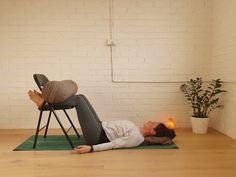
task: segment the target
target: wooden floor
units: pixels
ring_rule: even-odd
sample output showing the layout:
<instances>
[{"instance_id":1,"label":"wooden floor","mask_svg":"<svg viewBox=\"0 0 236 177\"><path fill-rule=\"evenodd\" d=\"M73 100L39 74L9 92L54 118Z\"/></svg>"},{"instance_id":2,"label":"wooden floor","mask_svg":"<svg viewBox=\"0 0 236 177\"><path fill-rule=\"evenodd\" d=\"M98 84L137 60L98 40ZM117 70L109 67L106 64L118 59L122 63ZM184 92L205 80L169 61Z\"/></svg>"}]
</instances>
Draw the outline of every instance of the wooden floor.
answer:
<instances>
[{"instance_id":1,"label":"wooden floor","mask_svg":"<svg viewBox=\"0 0 236 177\"><path fill-rule=\"evenodd\" d=\"M192 134L190 129L181 129L177 131L176 143L180 149L158 150L121 150L101 152L86 154L82 155L72 154L68 151L26 152L12 151L15 147L28 137L34 133L32 130L0 130L0 177L96 177L164 177L236 177L236 141L211 129L207 135L198 135Z\"/></svg>"}]
</instances>

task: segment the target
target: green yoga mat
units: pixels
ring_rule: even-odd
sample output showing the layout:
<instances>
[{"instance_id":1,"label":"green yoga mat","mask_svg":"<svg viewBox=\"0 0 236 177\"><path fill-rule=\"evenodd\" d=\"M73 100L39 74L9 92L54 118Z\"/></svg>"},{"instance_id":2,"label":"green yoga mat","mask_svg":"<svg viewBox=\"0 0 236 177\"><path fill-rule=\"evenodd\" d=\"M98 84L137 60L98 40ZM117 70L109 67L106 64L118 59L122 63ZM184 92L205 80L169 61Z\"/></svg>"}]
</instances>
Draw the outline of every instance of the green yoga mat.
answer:
<instances>
[{"instance_id":1,"label":"green yoga mat","mask_svg":"<svg viewBox=\"0 0 236 177\"><path fill-rule=\"evenodd\" d=\"M72 149L64 135L48 135L46 139L42 136L38 136L37 145L35 149L33 149L34 137L36 136L32 136L29 138L24 142L14 149L14 151L41 151L60 150L72 150ZM175 143L170 145L163 145L145 146L141 146L129 148L121 148L115 150L126 149L178 149L178 148ZM71 139L75 147L79 145L83 145L86 144L84 139L82 136L78 139L76 135L70 135L70 139Z\"/></svg>"}]
</instances>

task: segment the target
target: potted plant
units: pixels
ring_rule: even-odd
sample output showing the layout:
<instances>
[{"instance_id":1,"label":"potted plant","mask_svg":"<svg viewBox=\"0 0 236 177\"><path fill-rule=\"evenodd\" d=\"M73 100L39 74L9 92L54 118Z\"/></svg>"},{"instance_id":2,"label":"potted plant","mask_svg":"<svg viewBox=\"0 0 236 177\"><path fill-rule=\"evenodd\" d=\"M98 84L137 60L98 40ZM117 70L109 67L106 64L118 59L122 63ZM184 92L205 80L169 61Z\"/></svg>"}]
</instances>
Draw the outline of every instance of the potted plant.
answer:
<instances>
[{"instance_id":1,"label":"potted plant","mask_svg":"<svg viewBox=\"0 0 236 177\"><path fill-rule=\"evenodd\" d=\"M209 116L210 112L216 108L222 107L223 106L218 104L219 100L220 99L215 96L223 92L227 92L225 90L221 90L222 83L220 79L212 80L208 86L204 89L203 86L202 78L197 77L199 78L193 79L192 79L185 84L181 85L181 89L183 92L186 98L189 102L191 105L193 112L191 119L192 127L194 133L200 133L202 134L207 133L208 126L209 120Z\"/></svg>"}]
</instances>

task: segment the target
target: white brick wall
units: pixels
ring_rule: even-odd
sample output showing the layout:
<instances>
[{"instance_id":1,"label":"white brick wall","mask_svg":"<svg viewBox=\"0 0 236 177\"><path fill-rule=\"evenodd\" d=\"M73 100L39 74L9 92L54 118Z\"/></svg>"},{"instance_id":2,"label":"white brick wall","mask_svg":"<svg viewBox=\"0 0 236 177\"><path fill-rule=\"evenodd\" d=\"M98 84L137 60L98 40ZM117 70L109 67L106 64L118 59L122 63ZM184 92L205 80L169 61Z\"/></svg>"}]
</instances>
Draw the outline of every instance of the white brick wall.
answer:
<instances>
[{"instance_id":1,"label":"white brick wall","mask_svg":"<svg viewBox=\"0 0 236 177\"><path fill-rule=\"evenodd\" d=\"M198 76L203 76L205 80L209 79L208 66L210 62L211 52L211 8L209 0L192 0L188 1L184 0L170 0L160 1L152 0L144 1L140 0L132 1L120 0L114 2L113 15L114 19L113 23L114 29L114 39L117 45L114 49L114 80L119 81L181 81Z\"/></svg>"},{"instance_id":2,"label":"white brick wall","mask_svg":"<svg viewBox=\"0 0 236 177\"><path fill-rule=\"evenodd\" d=\"M0 95L1 100L0 113L0 128L34 128L38 117L38 112L36 108L29 100L26 93L29 88L36 88L32 78L32 73L44 73L52 80L73 79L79 84L80 92L86 95L91 101L102 120L127 119L132 120L138 124L142 124L146 119L153 118L163 121L170 116L176 118L177 126L189 126L189 121L188 117L190 110L185 107L186 103L182 95L179 90L179 84L135 83L112 83L111 73L110 52L109 47L105 46L105 42L109 35L109 0L20 0L0 0L0 72L1 76ZM176 3L176 1L149 1L160 8L172 10L186 6L185 2ZM163 31L165 28L165 20L150 21L152 20L135 21L142 26L141 32L147 29L146 24L151 24L156 23L161 28L156 28L157 31L166 35ZM136 7L143 9L143 14L147 13L150 5L143 1L144 8L141 2L132 1L139 5ZM173 55L179 56L184 55L180 50L183 50L176 45L176 52L173 51ZM137 67L142 67L137 57L134 61ZM122 14L120 14L120 19L116 17L117 22L123 22ZM127 56L126 49L124 46L122 54ZM71 111L75 121L77 120L75 112ZM53 122L52 127L58 127L57 123ZM162 13L162 20L168 14ZM119 1L116 1L114 5L119 6ZM171 5L176 6L176 8L167 8ZM172 40L177 44L180 39ZM162 51L162 55L165 55L165 51ZM162 41L168 43L167 39Z\"/></svg>"},{"instance_id":3,"label":"white brick wall","mask_svg":"<svg viewBox=\"0 0 236 177\"><path fill-rule=\"evenodd\" d=\"M236 13L234 9L236 6L236 1L230 0L224 1L226 2L218 1L216 0L214 4L213 19L213 60L214 58L213 67L213 74L218 75L219 75L226 81L236 81L235 69L236 65L235 59L236 53L235 49L236 39L235 31L236 29L235 15Z\"/></svg>"},{"instance_id":4,"label":"white brick wall","mask_svg":"<svg viewBox=\"0 0 236 177\"><path fill-rule=\"evenodd\" d=\"M235 116L236 118L236 112L235 108L236 104L236 70L235 72L236 64L236 37L235 33L236 27L236 23L235 19L236 13L235 9L236 9L236 0L228 0L224 1L218 0L214 0L213 7L213 37L212 70L212 74L214 78L221 78L225 81L230 81L230 83L225 83L225 87L224 89L228 91L225 95L223 103L225 107L214 115L214 119L212 119L212 124L215 128L224 133L236 139L236 121Z\"/></svg>"},{"instance_id":5,"label":"white brick wall","mask_svg":"<svg viewBox=\"0 0 236 177\"><path fill-rule=\"evenodd\" d=\"M29 100L26 93L29 88L36 88L32 77L32 73L44 73L52 80L72 79L78 83L80 93L87 95L102 120L129 119L140 125L148 119L157 119L163 122L170 116L175 118L178 127L185 127L190 125L189 115L191 111L179 89L180 83L112 83L111 72L110 49L104 44L109 37L109 0L7 0L0 0L0 73L1 77L0 94L0 128L34 128L38 118L38 112L36 108ZM211 0L155 0L140 1L136 0L124 1L114 0L114 8L122 12L122 8L127 9L128 4L133 12L125 13L115 13L114 37L118 44L114 48L115 52L119 51L119 62L115 59L114 68L122 64L123 68L126 62L123 58L134 53L147 54L152 65L156 62L150 53L143 53L136 48L131 53L127 48L127 44L135 42L118 31L126 26L128 31L133 29L130 21L125 19L136 13L135 19L146 18L142 20L132 20L132 24L140 26L139 31L147 39L142 41L136 40L137 46L150 46L150 40L153 36L152 29L156 30L155 37L161 36L160 40L154 40L152 45L160 47L157 57L164 60L159 64L165 68L169 63L169 57L182 62L175 62L169 70L175 78L171 78L164 76L157 79L180 80L179 71L174 70L173 66L181 67L186 73L190 73L192 67L196 67L194 74L202 74L208 78L211 71L207 68L202 68L210 63L210 52L209 13L212 7ZM135 69L143 67L142 58L136 57L130 57L129 62L135 65ZM127 70L113 69L120 75L126 73L125 78L133 76L128 64ZM134 79L139 79L138 73L134 72ZM54 120L51 127L59 127ZM77 121L75 112L71 111L75 121ZM136 8L143 9L137 14ZM141 75L145 79L151 79L145 75ZM157 19L148 18L158 15ZM156 13L154 7L160 10ZM181 63L187 62L183 67ZM132 4L138 7L133 8ZM149 8L153 10L151 14Z\"/></svg>"}]
</instances>

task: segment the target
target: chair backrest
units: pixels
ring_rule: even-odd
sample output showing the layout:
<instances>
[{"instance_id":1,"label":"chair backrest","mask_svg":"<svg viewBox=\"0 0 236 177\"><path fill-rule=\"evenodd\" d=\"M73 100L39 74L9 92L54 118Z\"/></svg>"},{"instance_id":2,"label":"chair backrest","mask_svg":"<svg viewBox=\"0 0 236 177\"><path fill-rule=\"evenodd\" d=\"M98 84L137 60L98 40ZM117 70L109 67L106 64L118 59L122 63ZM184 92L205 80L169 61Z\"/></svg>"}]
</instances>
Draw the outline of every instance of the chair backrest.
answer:
<instances>
[{"instance_id":1,"label":"chair backrest","mask_svg":"<svg viewBox=\"0 0 236 177\"><path fill-rule=\"evenodd\" d=\"M42 74L33 74L33 77L39 89L42 91L42 89L45 83L49 82L48 78L44 75Z\"/></svg>"}]
</instances>

